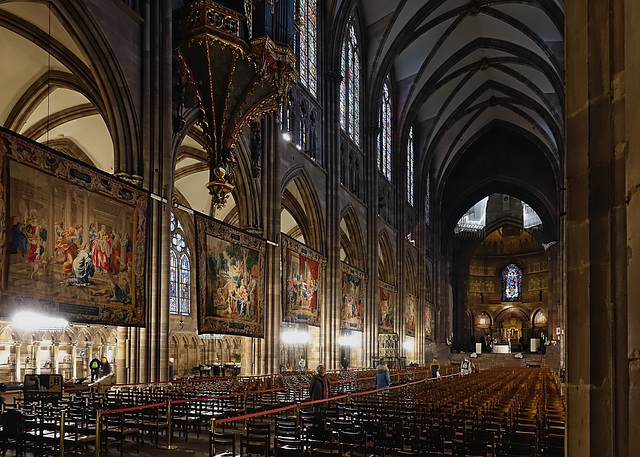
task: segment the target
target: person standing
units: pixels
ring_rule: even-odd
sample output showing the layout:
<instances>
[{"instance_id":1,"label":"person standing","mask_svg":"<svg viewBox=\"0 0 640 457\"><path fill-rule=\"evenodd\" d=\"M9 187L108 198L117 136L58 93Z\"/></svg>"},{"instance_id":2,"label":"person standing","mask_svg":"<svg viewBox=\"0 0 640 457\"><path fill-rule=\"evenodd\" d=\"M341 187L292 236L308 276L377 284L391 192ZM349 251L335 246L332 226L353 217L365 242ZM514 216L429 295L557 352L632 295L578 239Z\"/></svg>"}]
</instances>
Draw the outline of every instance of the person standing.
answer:
<instances>
[{"instance_id":1,"label":"person standing","mask_svg":"<svg viewBox=\"0 0 640 457\"><path fill-rule=\"evenodd\" d=\"M470 371L470 363L469 359L465 357L463 361L461 363L461 372L460 370L461 375L468 375Z\"/></svg>"},{"instance_id":2,"label":"person standing","mask_svg":"<svg viewBox=\"0 0 640 457\"><path fill-rule=\"evenodd\" d=\"M91 376L91 382L95 382L99 376L101 369L101 361L96 357L91 360L89 364Z\"/></svg>"},{"instance_id":3,"label":"person standing","mask_svg":"<svg viewBox=\"0 0 640 457\"><path fill-rule=\"evenodd\" d=\"M309 388L309 393L311 401L326 399L330 398L330 389L331 381L327 378L325 366L321 364L317 366L316 371L311 380ZM324 412L328 405L327 401L322 403L314 404L313 406L316 416L317 426L323 426L324 420Z\"/></svg>"},{"instance_id":4,"label":"person standing","mask_svg":"<svg viewBox=\"0 0 640 457\"><path fill-rule=\"evenodd\" d=\"M110 363L108 362L106 357L102 357L101 366L101 370L100 370L103 377L111 374L111 370Z\"/></svg>"},{"instance_id":5,"label":"person standing","mask_svg":"<svg viewBox=\"0 0 640 457\"><path fill-rule=\"evenodd\" d=\"M436 357L434 357L432 362L430 366L431 372L431 377L434 378L438 377L440 366Z\"/></svg>"},{"instance_id":6,"label":"person standing","mask_svg":"<svg viewBox=\"0 0 640 457\"><path fill-rule=\"evenodd\" d=\"M381 364L377 366L377 371L375 375L375 379L376 387L378 390L378 394L381 394L383 391L379 389L381 389L389 387L391 385L390 376L388 368L386 364Z\"/></svg>"},{"instance_id":7,"label":"person standing","mask_svg":"<svg viewBox=\"0 0 640 457\"><path fill-rule=\"evenodd\" d=\"M316 369L316 373L312 378L309 388L310 400L318 400L325 399L330 397L330 386L331 382L326 376L326 370L323 364L319 364Z\"/></svg>"},{"instance_id":8,"label":"person standing","mask_svg":"<svg viewBox=\"0 0 640 457\"><path fill-rule=\"evenodd\" d=\"M299 365L299 370L301 371L305 371L306 367L306 361L303 356L300 356Z\"/></svg>"},{"instance_id":9,"label":"person standing","mask_svg":"<svg viewBox=\"0 0 640 457\"><path fill-rule=\"evenodd\" d=\"M341 361L341 365L343 369L343 370L347 370L348 368L349 363L346 357L347 356L343 356Z\"/></svg>"}]
</instances>

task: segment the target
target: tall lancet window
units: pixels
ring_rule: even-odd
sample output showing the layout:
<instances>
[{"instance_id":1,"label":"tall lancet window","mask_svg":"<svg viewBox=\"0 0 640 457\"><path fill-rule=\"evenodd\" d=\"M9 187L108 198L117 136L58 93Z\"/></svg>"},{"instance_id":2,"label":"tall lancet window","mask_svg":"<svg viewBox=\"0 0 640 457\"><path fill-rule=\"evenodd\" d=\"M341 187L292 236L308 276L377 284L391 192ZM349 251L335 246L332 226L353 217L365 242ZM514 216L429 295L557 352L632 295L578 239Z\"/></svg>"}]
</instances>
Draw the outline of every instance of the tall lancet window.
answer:
<instances>
[{"instance_id":1,"label":"tall lancet window","mask_svg":"<svg viewBox=\"0 0 640 457\"><path fill-rule=\"evenodd\" d=\"M171 234L172 232L170 255L170 285L169 310L171 314L190 315L190 250L186 245L183 227L171 212Z\"/></svg>"},{"instance_id":2,"label":"tall lancet window","mask_svg":"<svg viewBox=\"0 0 640 457\"><path fill-rule=\"evenodd\" d=\"M510 264L504 268L502 272L502 301L521 301L522 293L522 289L521 285L522 281L522 271L516 264Z\"/></svg>"},{"instance_id":3,"label":"tall lancet window","mask_svg":"<svg viewBox=\"0 0 640 457\"><path fill-rule=\"evenodd\" d=\"M409 204L413 206L414 202L414 144L413 127L411 127L409 133L408 141L407 146L407 200Z\"/></svg>"},{"instance_id":4,"label":"tall lancet window","mask_svg":"<svg viewBox=\"0 0 640 457\"><path fill-rule=\"evenodd\" d=\"M380 116L380 127L381 127L378 145L378 165L380 170L388 180L391 180L391 139L392 135L391 124L391 105L389 85L389 82L387 78L383 87L382 100Z\"/></svg>"},{"instance_id":5,"label":"tall lancet window","mask_svg":"<svg viewBox=\"0 0 640 457\"><path fill-rule=\"evenodd\" d=\"M317 36L316 0L300 0L300 16L301 20L300 39L300 80L313 96L317 96L317 75L316 58Z\"/></svg>"},{"instance_id":6,"label":"tall lancet window","mask_svg":"<svg viewBox=\"0 0 640 457\"><path fill-rule=\"evenodd\" d=\"M360 89L360 66L359 53L357 39L353 22L353 18L350 18L346 39L343 43L342 51L341 64L342 80L340 90L340 113L341 127L354 142L359 145L360 121L359 117Z\"/></svg>"}]
</instances>

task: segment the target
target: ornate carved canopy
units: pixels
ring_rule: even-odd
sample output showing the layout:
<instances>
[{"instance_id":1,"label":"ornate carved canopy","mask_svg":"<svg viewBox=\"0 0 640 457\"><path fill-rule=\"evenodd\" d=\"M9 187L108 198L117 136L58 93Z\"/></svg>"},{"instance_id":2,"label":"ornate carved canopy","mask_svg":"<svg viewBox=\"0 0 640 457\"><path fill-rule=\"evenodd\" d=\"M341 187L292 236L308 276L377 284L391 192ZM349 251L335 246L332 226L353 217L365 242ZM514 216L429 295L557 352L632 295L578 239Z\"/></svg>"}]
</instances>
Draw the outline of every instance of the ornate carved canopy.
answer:
<instances>
[{"instance_id":1,"label":"ornate carved canopy","mask_svg":"<svg viewBox=\"0 0 640 457\"><path fill-rule=\"evenodd\" d=\"M210 181L207 186L218 209L225 205L228 194L234 187L235 158L234 145L237 136L248 123L266 113L278 110L287 99L290 88L297 78L294 54L288 45L276 43L267 35L258 36L249 41L245 16L210 0L200 0L187 4L178 15L176 51L186 72L186 77L195 84L203 113L202 126L208 142L207 148L209 157Z\"/></svg>"}]
</instances>

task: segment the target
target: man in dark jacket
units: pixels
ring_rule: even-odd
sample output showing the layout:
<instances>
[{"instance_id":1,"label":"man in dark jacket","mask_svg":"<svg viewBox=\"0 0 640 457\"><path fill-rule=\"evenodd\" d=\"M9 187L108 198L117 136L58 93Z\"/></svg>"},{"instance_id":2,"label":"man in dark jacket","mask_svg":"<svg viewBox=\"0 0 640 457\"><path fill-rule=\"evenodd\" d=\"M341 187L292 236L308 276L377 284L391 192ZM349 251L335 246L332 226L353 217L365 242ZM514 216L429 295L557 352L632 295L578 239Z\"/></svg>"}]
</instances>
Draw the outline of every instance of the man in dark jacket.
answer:
<instances>
[{"instance_id":1,"label":"man in dark jacket","mask_svg":"<svg viewBox=\"0 0 640 457\"><path fill-rule=\"evenodd\" d=\"M93 358L89 364L91 376L91 382L93 382L97 380L99 376L102 365L100 360L97 358Z\"/></svg>"},{"instance_id":2,"label":"man in dark jacket","mask_svg":"<svg viewBox=\"0 0 640 457\"><path fill-rule=\"evenodd\" d=\"M330 396L330 381L326 376L326 368L321 364L316 367L316 372L312 378L309 388L310 400L319 400L331 397ZM327 406L327 402L314 404L314 409L316 413L317 426L324 428L324 419L323 421L324 412Z\"/></svg>"},{"instance_id":3,"label":"man in dark jacket","mask_svg":"<svg viewBox=\"0 0 640 457\"><path fill-rule=\"evenodd\" d=\"M313 376L309 387L309 391L311 400L318 400L330 397L330 382L326 375L326 371L324 365L318 365L316 369L316 374Z\"/></svg>"},{"instance_id":4,"label":"man in dark jacket","mask_svg":"<svg viewBox=\"0 0 640 457\"><path fill-rule=\"evenodd\" d=\"M377 366L377 371L375 375L376 389L382 389L391 386L390 376L388 368L386 364L381 364ZM380 390L377 392L380 394L384 391Z\"/></svg>"}]
</instances>

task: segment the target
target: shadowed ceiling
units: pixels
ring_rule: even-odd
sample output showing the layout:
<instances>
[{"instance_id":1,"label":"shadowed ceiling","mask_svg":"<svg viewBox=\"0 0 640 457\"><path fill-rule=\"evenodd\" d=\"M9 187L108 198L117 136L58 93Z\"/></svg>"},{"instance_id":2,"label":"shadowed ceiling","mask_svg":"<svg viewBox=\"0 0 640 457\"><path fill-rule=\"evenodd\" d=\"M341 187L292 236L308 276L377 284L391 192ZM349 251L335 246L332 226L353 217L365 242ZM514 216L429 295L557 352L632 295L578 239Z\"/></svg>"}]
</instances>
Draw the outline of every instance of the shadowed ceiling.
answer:
<instances>
[{"instance_id":1,"label":"shadowed ceiling","mask_svg":"<svg viewBox=\"0 0 640 457\"><path fill-rule=\"evenodd\" d=\"M418 141L416 170L423 181L430 173L432 201L443 202L435 208L443 228L451 226L470 205L494 190L516 191L526 196L525 200L548 222L556 224L562 175L564 107L564 0L370 0L359 2L337 0L328 4L326 13L331 21L343 26L339 19L348 12L359 18L364 39L364 64L370 81L368 99L379 99L384 78L389 76L393 86L398 143L405 149L409 129L412 124ZM375 113L368 123L376 124Z\"/></svg>"}]
</instances>

